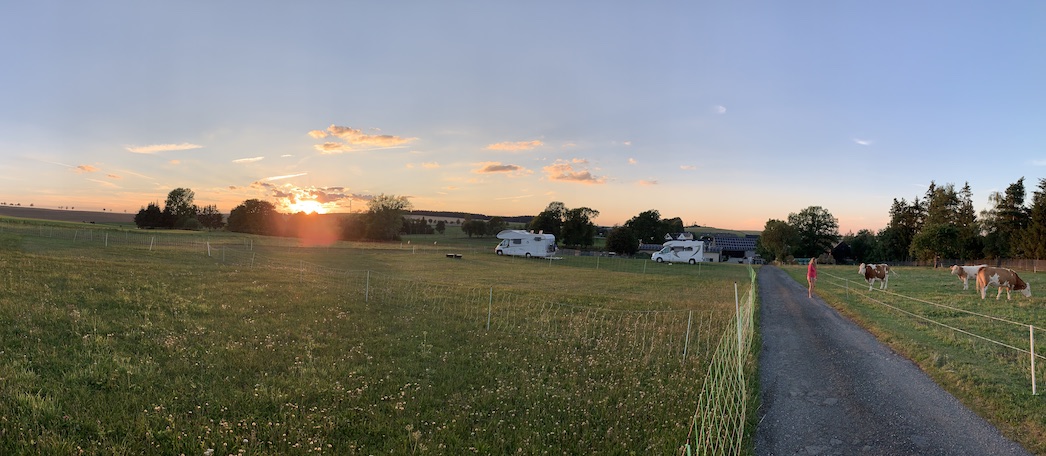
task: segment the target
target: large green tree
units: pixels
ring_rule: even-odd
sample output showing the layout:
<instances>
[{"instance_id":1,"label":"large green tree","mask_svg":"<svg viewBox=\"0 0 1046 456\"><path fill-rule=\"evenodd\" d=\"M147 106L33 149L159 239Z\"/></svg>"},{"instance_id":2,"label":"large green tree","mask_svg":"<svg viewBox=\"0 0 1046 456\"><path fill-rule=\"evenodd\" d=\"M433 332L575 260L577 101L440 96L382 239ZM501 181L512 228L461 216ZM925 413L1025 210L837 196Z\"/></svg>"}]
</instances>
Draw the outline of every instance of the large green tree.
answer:
<instances>
[{"instance_id":1,"label":"large green tree","mask_svg":"<svg viewBox=\"0 0 1046 456\"><path fill-rule=\"evenodd\" d=\"M227 230L234 232L240 232L263 235L278 235L279 225L278 219L279 215L275 207L271 202L255 199L249 199L239 205L231 211L228 219Z\"/></svg>"},{"instance_id":2,"label":"large green tree","mask_svg":"<svg viewBox=\"0 0 1046 456\"><path fill-rule=\"evenodd\" d=\"M850 245L853 258L859 263L877 263L883 261L879 255L878 240L873 232L867 229L861 229L856 235L844 237L844 241Z\"/></svg>"},{"instance_id":3,"label":"large green tree","mask_svg":"<svg viewBox=\"0 0 1046 456\"><path fill-rule=\"evenodd\" d=\"M982 227L985 234L984 241L984 255L993 258L1001 258L1023 256L1020 246L1014 242L1016 236L1025 230L1030 222L1030 215L1024 204L1025 190L1022 176L1018 181L1008 186L1004 193L994 192L989 196L989 202L993 205L981 213Z\"/></svg>"},{"instance_id":4,"label":"large green tree","mask_svg":"<svg viewBox=\"0 0 1046 456\"><path fill-rule=\"evenodd\" d=\"M1024 253L1025 257L1033 259L1046 259L1046 178L1040 178L1038 188L1033 195L1030 208L1028 225L1020 237L1020 248Z\"/></svg>"},{"instance_id":5,"label":"large green tree","mask_svg":"<svg viewBox=\"0 0 1046 456\"><path fill-rule=\"evenodd\" d=\"M941 258L957 258L960 254L962 242L960 238L959 219L961 200L952 183L938 186L932 180L924 200L926 209L925 216L918 231L913 237L909 248L911 255L921 260L935 260Z\"/></svg>"},{"instance_id":6,"label":"large green tree","mask_svg":"<svg viewBox=\"0 0 1046 456\"><path fill-rule=\"evenodd\" d=\"M138 228L160 228L164 227L163 220L163 212L157 203L149 203L147 208L143 208L134 216L134 222Z\"/></svg>"},{"instance_id":7,"label":"large green tree","mask_svg":"<svg viewBox=\"0 0 1046 456\"><path fill-rule=\"evenodd\" d=\"M637 238L643 243L652 244L659 244L665 242L665 238L666 234L683 232L684 228L680 218L666 219L662 219L658 210L647 210L633 217L623 224L632 230Z\"/></svg>"},{"instance_id":8,"label":"large green tree","mask_svg":"<svg viewBox=\"0 0 1046 456\"><path fill-rule=\"evenodd\" d=\"M398 240L402 224L403 215L413 207L407 197L391 195L379 194L371 199L368 203L368 210L366 214L366 238L376 240Z\"/></svg>"},{"instance_id":9,"label":"large green tree","mask_svg":"<svg viewBox=\"0 0 1046 456\"><path fill-rule=\"evenodd\" d=\"M585 207L565 210L561 233L563 238L563 245L586 247L593 245L596 232L596 228L592 220L599 215L599 211Z\"/></svg>"},{"instance_id":10,"label":"large green tree","mask_svg":"<svg viewBox=\"0 0 1046 456\"><path fill-rule=\"evenodd\" d=\"M798 235L798 243L793 254L798 257L817 257L830 251L840 238L838 230L838 220L825 208L818 206L810 206L797 213L790 213L788 219L788 224L795 228Z\"/></svg>"},{"instance_id":11,"label":"large green tree","mask_svg":"<svg viewBox=\"0 0 1046 456\"><path fill-rule=\"evenodd\" d=\"M203 226L210 229L220 229L225 225L223 213L222 215L215 205L209 205L201 208L197 208L197 212L196 217Z\"/></svg>"},{"instance_id":12,"label":"large green tree","mask_svg":"<svg viewBox=\"0 0 1046 456\"><path fill-rule=\"evenodd\" d=\"M557 240L561 239L561 230L565 214L567 209L562 202L550 202L546 209L541 212L531 220L527 227L530 230L536 233L542 232L546 234L551 234L555 235Z\"/></svg>"},{"instance_id":13,"label":"large green tree","mask_svg":"<svg viewBox=\"0 0 1046 456\"><path fill-rule=\"evenodd\" d=\"M757 242L757 254L768 261L786 261L799 241L798 233L794 227L788 223L782 220L770 219L765 223L763 231Z\"/></svg>"},{"instance_id":14,"label":"large green tree","mask_svg":"<svg viewBox=\"0 0 1046 456\"><path fill-rule=\"evenodd\" d=\"M165 203L164 212L165 222L170 228L183 228L198 225L198 222L193 224L190 220L196 219L196 213L197 207L194 203L195 194L191 189L185 188L177 188L169 192Z\"/></svg>"},{"instance_id":15,"label":"large green tree","mask_svg":"<svg viewBox=\"0 0 1046 456\"><path fill-rule=\"evenodd\" d=\"M626 226L614 227L607 235L606 242L606 247L608 251L621 255L634 255L638 252L639 246L639 242L632 229Z\"/></svg>"}]
</instances>

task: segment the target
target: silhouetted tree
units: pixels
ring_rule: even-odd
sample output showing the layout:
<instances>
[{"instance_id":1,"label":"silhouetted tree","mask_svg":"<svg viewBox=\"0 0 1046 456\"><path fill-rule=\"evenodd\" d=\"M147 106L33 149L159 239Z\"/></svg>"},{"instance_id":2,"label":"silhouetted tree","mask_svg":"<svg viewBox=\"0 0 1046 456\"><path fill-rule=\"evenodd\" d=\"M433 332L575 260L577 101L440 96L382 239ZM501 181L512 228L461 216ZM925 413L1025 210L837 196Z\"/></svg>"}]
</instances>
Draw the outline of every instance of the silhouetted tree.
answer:
<instances>
[{"instance_id":1,"label":"silhouetted tree","mask_svg":"<svg viewBox=\"0 0 1046 456\"><path fill-rule=\"evenodd\" d=\"M245 201L230 212L227 228L229 231L265 235L277 235L279 213L271 202L254 199L250 199Z\"/></svg>"},{"instance_id":2,"label":"silhouetted tree","mask_svg":"<svg viewBox=\"0 0 1046 456\"><path fill-rule=\"evenodd\" d=\"M614 227L607 235L606 242L606 247L608 251L621 255L634 255L638 252L639 246L639 241L632 229L626 226Z\"/></svg>"}]
</instances>

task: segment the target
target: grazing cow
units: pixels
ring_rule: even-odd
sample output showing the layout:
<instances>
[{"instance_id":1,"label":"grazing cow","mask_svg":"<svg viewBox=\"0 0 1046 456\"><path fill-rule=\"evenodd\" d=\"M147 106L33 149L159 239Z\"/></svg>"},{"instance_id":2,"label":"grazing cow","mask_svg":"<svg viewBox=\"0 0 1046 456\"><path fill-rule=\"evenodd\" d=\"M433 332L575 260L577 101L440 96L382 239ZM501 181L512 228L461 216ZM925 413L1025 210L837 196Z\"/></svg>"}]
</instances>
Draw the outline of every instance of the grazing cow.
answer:
<instances>
[{"instance_id":1,"label":"grazing cow","mask_svg":"<svg viewBox=\"0 0 1046 456\"><path fill-rule=\"evenodd\" d=\"M1030 285L1025 282L1012 270L1004 268L986 267L982 267L977 273L976 277L977 285L983 300L986 296L986 290L989 285L993 285L999 288L997 299L999 299L1004 288L1007 293L1007 299L1010 300L1011 291L1020 291L1025 297L1031 297Z\"/></svg>"},{"instance_id":2,"label":"grazing cow","mask_svg":"<svg viewBox=\"0 0 1046 456\"><path fill-rule=\"evenodd\" d=\"M987 267L986 263L981 265L966 266L954 265L951 268L951 274L956 275L963 284L964 290L968 290L968 278L973 277L976 279L977 272L982 268Z\"/></svg>"},{"instance_id":3,"label":"grazing cow","mask_svg":"<svg viewBox=\"0 0 1046 456\"><path fill-rule=\"evenodd\" d=\"M881 281L880 289L886 289L888 286L888 279L891 271L889 265L885 264L869 264L861 263L859 266L858 273L862 275L869 282L869 289L871 292L873 283L877 280Z\"/></svg>"}]
</instances>

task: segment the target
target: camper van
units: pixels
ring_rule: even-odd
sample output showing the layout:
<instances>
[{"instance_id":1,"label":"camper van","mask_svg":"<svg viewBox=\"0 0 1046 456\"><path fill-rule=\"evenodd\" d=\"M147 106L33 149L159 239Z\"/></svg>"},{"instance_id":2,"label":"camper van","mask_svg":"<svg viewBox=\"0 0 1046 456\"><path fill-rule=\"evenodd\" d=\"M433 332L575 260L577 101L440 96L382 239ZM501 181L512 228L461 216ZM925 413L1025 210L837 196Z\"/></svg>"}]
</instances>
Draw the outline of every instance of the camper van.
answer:
<instances>
[{"instance_id":1,"label":"camper van","mask_svg":"<svg viewBox=\"0 0 1046 456\"><path fill-rule=\"evenodd\" d=\"M495 248L496 255L506 255L530 257L549 257L555 254L556 250L556 245L555 236L551 234L535 233L522 230L503 230L497 234L497 238L502 240Z\"/></svg>"},{"instance_id":2,"label":"camper van","mask_svg":"<svg viewBox=\"0 0 1046 456\"><path fill-rule=\"evenodd\" d=\"M693 264L704 261L704 241L688 239L686 240L671 240L664 243L662 249L656 253L652 254L651 259L659 263L667 262L674 263L686 263Z\"/></svg>"}]
</instances>

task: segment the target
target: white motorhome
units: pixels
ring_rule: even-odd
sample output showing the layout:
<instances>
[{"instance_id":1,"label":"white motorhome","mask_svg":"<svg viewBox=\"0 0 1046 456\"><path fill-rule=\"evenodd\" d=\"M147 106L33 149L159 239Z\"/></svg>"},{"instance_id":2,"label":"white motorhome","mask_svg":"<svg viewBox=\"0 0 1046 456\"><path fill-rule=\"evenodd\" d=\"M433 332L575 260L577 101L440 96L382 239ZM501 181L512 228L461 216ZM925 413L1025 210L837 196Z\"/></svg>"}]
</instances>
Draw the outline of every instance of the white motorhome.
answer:
<instances>
[{"instance_id":1,"label":"white motorhome","mask_svg":"<svg viewBox=\"0 0 1046 456\"><path fill-rule=\"evenodd\" d=\"M704 261L704 241L700 240L686 239L684 240L671 240L664 243L662 249L656 253L652 254L651 259L659 263L665 262L676 263L686 263L693 264Z\"/></svg>"},{"instance_id":2,"label":"white motorhome","mask_svg":"<svg viewBox=\"0 0 1046 456\"><path fill-rule=\"evenodd\" d=\"M523 230L503 230L497 234L497 238L503 240L495 247L495 253L499 255L508 255L530 257L549 257L555 254L556 250L556 245L555 236L551 234L535 233Z\"/></svg>"}]
</instances>

